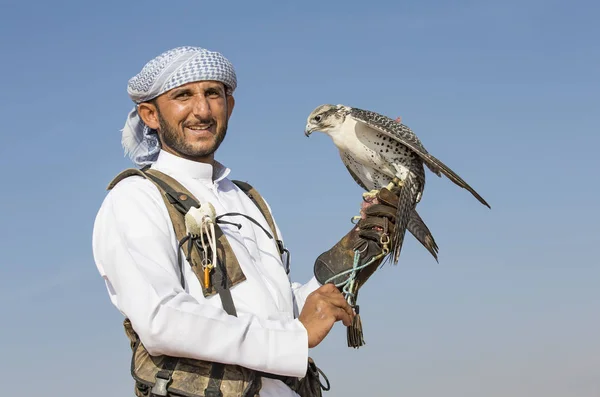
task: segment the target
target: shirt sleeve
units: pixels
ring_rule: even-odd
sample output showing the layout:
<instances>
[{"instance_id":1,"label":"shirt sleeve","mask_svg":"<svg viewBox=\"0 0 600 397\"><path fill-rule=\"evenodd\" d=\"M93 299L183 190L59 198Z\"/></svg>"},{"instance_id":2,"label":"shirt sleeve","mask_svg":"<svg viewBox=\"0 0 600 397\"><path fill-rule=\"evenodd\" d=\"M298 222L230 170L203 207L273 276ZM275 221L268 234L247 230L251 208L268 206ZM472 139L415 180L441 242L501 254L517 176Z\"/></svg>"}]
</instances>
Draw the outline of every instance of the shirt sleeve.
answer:
<instances>
[{"instance_id":1,"label":"shirt sleeve","mask_svg":"<svg viewBox=\"0 0 600 397\"><path fill-rule=\"evenodd\" d=\"M301 312L307 298L310 294L321 286L314 276L306 284L302 284L295 282L292 283L292 291L294 295L294 300L296 305L298 309L298 313Z\"/></svg>"},{"instance_id":2,"label":"shirt sleeve","mask_svg":"<svg viewBox=\"0 0 600 397\"><path fill-rule=\"evenodd\" d=\"M301 377L305 375L308 357L308 336L305 328L297 319L285 320L268 320L249 313L238 313L238 317L228 315L223 309L197 300L182 288L177 258L176 240L165 205L156 187L140 177L130 177L120 182L106 197L96 217L93 234L93 253L98 270L104 279L112 302L131 322L141 341L151 355L166 355L239 365L247 368L280 375Z\"/></svg>"}]
</instances>

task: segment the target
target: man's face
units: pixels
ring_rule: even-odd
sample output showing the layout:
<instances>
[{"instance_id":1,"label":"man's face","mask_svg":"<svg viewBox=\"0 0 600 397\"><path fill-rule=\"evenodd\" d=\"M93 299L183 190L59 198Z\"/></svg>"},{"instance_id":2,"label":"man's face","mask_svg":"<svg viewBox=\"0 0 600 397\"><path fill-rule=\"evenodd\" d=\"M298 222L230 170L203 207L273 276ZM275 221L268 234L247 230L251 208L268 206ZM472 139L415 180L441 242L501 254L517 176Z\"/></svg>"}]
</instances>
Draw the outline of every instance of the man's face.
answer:
<instances>
[{"instance_id":1,"label":"man's face","mask_svg":"<svg viewBox=\"0 0 600 397\"><path fill-rule=\"evenodd\" d=\"M228 120L233 109L234 103L233 97L226 95L225 88L222 83L214 81L200 81L186 84L171 90L157 97L153 104L141 104L139 109L140 115L146 124L151 128L157 130L163 150L190 160L208 162L214 160L214 154L224 139L227 131Z\"/></svg>"}]
</instances>

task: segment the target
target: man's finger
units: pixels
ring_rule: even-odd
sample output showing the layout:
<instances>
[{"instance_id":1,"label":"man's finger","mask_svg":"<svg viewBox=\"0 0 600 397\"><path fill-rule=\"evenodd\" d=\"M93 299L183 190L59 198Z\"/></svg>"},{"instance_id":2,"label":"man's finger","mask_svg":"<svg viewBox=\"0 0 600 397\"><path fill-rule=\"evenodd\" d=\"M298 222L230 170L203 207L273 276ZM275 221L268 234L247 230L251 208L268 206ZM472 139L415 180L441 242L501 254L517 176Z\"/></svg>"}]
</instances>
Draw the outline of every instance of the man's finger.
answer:
<instances>
[{"instance_id":1,"label":"man's finger","mask_svg":"<svg viewBox=\"0 0 600 397\"><path fill-rule=\"evenodd\" d=\"M355 314L352 308L345 299L343 295L336 289L336 293L332 293L331 295L325 297L325 298L329 304L344 311L352 320Z\"/></svg>"},{"instance_id":2,"label":"man's finger","mask_svg":"<svg viewBox=\"0 0 600 397\"><path fill-rule=\"evenodd\" d=\"M344 325L346 326L350 326L352 324L353 316L348 313L344 308L338 308L338 316L336 316L336 320L341 320ZM352 310L349 311L353 312Z\"/></svg>"}]
</instances>

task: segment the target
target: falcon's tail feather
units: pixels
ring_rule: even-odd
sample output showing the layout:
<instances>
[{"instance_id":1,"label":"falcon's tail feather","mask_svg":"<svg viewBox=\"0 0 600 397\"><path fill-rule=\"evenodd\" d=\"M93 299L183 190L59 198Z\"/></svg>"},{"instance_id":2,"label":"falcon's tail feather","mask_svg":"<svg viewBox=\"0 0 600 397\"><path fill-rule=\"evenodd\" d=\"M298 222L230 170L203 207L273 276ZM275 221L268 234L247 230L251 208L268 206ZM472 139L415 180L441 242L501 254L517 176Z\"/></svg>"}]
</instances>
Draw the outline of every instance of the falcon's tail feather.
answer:
<instances>
[{"instance_id":1,"label":"falcon's tail feather","mask_svg":"<svg viewBox=\"0 0 600 397\"><path fill-rule=\"evenodd\" d=\"M477 193L471 186L456 173L441 161L432 155L428 153L424 154L418 154L427 161L426 162L431 171L432 168L431 165L438 168L445 176L458 186L462 187L468 191L482 204L491 209L491 207L482 196Z\"/></svg>"},{"instance_id":2,"label":"falcon's tail feather","mask_svg":"<svg viewBox=\"0 0 600 397\"><path fill-rule=\"evenodd\" d=\"M396 220L394 236L392 236L392 247L390 252L393 256L393 262L397 264L400 253L403 243L405 234L411 218L411 212L415 209L417 194L418 196L417 185L415 182L415 176L410 172L403 182L398 195L398 206L396 216Z\"/></svg>"},{"instance_id":3,"label":"falcon's tail feather","mask_svg":"<svg viewBox=\"0 0 600 397\"><path fill-rule=\"evenodd\" d=\"M419 215L416 210L413 210L410 215L410 217L408 225L408 229L411 233L432 255L439 264L437 253L439 249L430 231L424 222Z\"/></svg>"}]
</instances>

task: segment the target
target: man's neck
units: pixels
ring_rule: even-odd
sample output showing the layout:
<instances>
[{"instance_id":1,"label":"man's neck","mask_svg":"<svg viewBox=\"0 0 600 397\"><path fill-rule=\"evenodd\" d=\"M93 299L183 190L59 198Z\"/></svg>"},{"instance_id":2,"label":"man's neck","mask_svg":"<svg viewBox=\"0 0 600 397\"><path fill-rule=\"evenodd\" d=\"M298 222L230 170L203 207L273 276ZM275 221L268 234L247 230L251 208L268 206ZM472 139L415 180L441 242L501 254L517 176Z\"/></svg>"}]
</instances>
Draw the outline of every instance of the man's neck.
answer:
<instances>
[{"instance_id":1,"label":"man's neck","mask_svg":"<svg viewBox=\"0 0 600 397\"><path fill-rule=\"evenodd\" d=\"M204 157L193 156L189 156L182 153L176 152L170 148L166 147L162 149L172 155L186 159L191 161L203 163L213 166L214 166L214 152L209 155Z\"/></svg>"}]
</instances>

